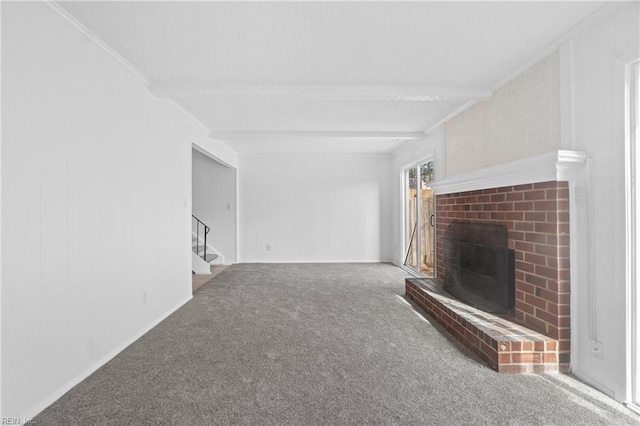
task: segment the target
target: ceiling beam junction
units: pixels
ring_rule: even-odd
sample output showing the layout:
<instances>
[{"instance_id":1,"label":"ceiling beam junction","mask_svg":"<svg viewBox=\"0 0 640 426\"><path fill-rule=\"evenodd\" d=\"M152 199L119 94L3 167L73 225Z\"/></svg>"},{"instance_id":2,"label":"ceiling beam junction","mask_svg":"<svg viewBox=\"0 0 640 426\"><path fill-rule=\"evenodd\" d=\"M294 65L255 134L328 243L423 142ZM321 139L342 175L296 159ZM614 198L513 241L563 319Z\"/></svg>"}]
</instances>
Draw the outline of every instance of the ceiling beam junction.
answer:
<instances>
[{"instance_id":1,"label":"ceiling beam junction","mask_svg":"<svg viewBox=\"0 0 640 426\"><path fill-rule=\"evenodd\" d=\"M451 101L460 102L485 99L491 96L491 90L472 88L428 87L390 86L336 85L269 85L251 84L239 85L229 84L187 83L151 83L148 88L156 97L165 97L177 99L202 99L220 97L247 97L294 100L331 101L395 101L434 102Z\"/></svg>"},{"instance_id":2,"label":"ceiling beam junction","mask_svg":"<svg viewBox=\"0 0 640 426\"><path fill-rule=\"evenodd\" d=\"M425 132L382 132L360 131L248 131L214 131L209 134L212 139L217 139L221 140L228 139L325 139L379 139L400 141L419 140L425 137Z\"/></svg>"}]
</instances>

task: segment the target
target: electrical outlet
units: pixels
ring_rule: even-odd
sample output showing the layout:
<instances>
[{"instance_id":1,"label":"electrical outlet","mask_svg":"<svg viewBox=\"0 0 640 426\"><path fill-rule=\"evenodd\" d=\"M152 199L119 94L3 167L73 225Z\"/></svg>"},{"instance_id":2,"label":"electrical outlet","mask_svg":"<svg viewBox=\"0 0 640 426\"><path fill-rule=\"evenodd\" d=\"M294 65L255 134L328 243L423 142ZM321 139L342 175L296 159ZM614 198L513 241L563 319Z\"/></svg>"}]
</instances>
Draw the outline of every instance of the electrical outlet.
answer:
<instances>
[{"instance_id":1,"label":"electrical outlet","mask_svg":"<svg viewBox=\"0 0 640 426\"><path fill-rule=\"evenodd\" d=\"M594 340L593 342L592 340L592 355L597 358L602 360L603 358L603 350L602 343L598 341Z\"/></svg>"},{"instance_id":2,"label":"electrical outlet","mask_svg":"<svg viewBox=\"0 0 640 426\"><path fill-rule=\"evenodd\" d=\"M147 292L145 291L144 290L141 294L141 305L146 305L147 301Z\"/></svg>"},{"instance_id":3,"label":"electrical outlet","mask_svg":"<svg viewBox=\"0 0 640 426\"><path fill-rule=\"evenodd\" d=\"M227 210L230 210L231 208L231 203L227 203L226 206Z\"/></svg>"},{"instance_id":4,"label":"electrical outlet","mask_svg":"<svg viewBox=\"0 0 640 426\"><path fill-rule=\"evenodd\" d=\"M272 251L272 247L270 243L267 243L266 246L266 251Z\"/></svg>"}]
</instances>

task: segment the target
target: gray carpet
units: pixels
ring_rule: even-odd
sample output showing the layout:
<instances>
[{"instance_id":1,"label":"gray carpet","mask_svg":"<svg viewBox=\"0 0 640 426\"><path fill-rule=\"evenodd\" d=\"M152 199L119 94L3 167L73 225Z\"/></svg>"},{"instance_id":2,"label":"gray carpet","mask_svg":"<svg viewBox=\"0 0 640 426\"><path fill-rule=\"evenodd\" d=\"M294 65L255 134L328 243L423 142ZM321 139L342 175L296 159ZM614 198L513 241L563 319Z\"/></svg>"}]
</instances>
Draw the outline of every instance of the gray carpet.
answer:
<instances>
[{"instance_id":1,"label":"gray carpet","mask_svg":"<svg viewBox=\"0 0 640 426\"><path fill-rule=\"evenodd\" d=\"M501 375L489 369L418 314L403 298L405 272L389 264L241 264L228 268L196 292L195 298L35 418L37 425L161 425L288 424L299 425L326 424L405 424L428 425L492 424L639 424L624 408L565 376Z\"/></svg>"}]
</instances>

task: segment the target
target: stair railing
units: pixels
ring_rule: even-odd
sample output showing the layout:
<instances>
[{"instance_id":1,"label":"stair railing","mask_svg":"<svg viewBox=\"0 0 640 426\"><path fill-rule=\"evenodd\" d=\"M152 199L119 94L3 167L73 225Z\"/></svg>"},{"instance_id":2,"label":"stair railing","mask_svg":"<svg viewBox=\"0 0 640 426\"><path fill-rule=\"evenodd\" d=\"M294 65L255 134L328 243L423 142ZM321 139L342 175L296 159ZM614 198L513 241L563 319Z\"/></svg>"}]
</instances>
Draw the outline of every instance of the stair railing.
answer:
<instances>
[{"instance_id":1,"label":"stair railing","mask_svg":"<svg viewBox=\"0 0 640 426\"><path fill-rule=\"evenodd\" d=\"M211 228L205 224L199 219L196 216L192 215L192 218L196 220L196 254L201 257L206 261L207 249L207 236ZM204 252L202 256L200 256L200 252L199 248L200 242L200 231L201 227L203 232L204 248Z\"/></svg>"}]
</instances>

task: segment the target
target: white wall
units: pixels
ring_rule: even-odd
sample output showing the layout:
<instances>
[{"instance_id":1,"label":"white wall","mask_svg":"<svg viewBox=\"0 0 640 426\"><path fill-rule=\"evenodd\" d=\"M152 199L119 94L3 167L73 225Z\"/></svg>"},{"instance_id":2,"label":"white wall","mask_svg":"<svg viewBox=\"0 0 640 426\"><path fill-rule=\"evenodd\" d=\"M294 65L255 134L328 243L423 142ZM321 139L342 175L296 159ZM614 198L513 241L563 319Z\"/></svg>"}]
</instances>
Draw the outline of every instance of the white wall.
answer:
<instances>
[{"instance_id":1,"label":"white wall","mask_svg":"<svg viewBox=\"0 0 640 426\"><path fill-rule=\"evenodd\" d=\"M154 98L139 79L44 3L2 3L2 325L2 416L33 416L191 297L190 220L191 142L207 139L207 130L168 101Z\"/></svg>"},{"instance_id":2,"label":"white wall","mask_svg":"<svg viewBox=\"0 0 640 426\"><path fill-rule=\"evenodd\" d=\"M223 256L226 264L236 263L236 169L225 166L194 149L192 153L192 213L211 228L207 243Z\"/></svg>"},{"instance_id":3,"label":"white wall","mask_svg":"<svg viewBox=\"0 0 640 426\"><path fill-rule=\"evenodd\" d=\"M391 158L387 156L355 155L273 155L240 158L239 181L239 199L240 211L239 220L240 262L364 262L387 261L391 259L391 176ZM266 251L267 244L271 244L272 251Z\"/></svg>"},{"instance_id":4,"label":"white wall","mask_svg":"<svg viewBox=\"0 0 640 426\"><path fill-rule=\"evenodd\" d=\"M587 30L577 35L568 44L570 63L570 77L573 82L571 106L573 117L573 123L562 123L570 126L572 139L568 145L572 148L587 152L592 158L592 210L591 283L594 292L589 295L589 282L585 280L575 283L580 299L577 312L573 312L578 329L574 331L578 344L573 361L574 373L619 400L624 400L626 396L625 343L625 238L624 111L624 63L640 56L640 12L638 2L615 5L609 8L609 14ZM592 340L601 341L603 348L602 360L593 356L591 350ZM593 318L594 330L588 325Z\"/></svg>"},{"instance_id":5,"label":"white wall","mask_svg":"<svg viewBox=\"0 0 640 426\"><path fill-rule=\"evenodd\" d=\"M405 209L403 203L404 180L403 176L403 172L407 167L414 166L419 162L429 159L434 161L434 180L438 180L444 177L444 153L443 136L442 127L438 128L426 135L424 140L413 141L403 145L393 153L392 170L393 205L392 216L393 235L392 240L392 259L393 263L399 266L403 265L405 254L403 236Z\"/></svg>"}]
</instances>

